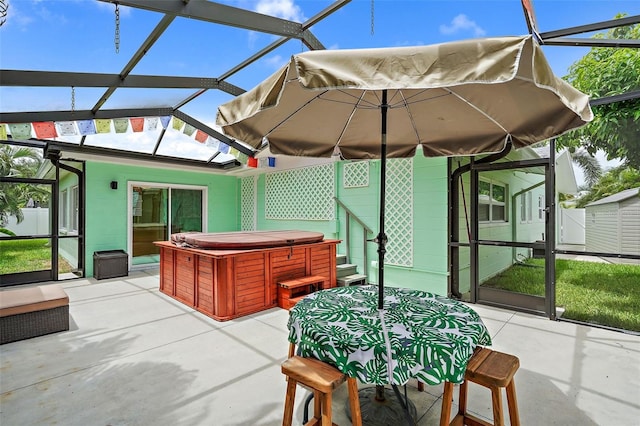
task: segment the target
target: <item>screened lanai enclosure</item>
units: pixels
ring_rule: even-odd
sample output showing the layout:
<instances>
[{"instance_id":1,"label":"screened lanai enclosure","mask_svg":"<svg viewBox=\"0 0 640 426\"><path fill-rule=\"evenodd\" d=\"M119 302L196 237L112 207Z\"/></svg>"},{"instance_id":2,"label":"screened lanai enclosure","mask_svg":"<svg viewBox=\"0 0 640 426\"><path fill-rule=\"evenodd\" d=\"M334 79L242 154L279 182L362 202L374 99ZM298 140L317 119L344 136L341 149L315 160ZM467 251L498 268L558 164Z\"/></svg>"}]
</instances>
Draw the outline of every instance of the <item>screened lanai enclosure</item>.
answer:
<instances>
[{"instance_id":1,"label":"screened lanai enclosure","mask_svg":"<svg viewBox=\"0 0 640 426\"><path fill-rule=\"evenodd\" d=\"M265 78L264 61L271 55L289 56L302 50L330 49L318 34L325 33L334 14L350 13L356 2L336 0L300 23L211 1L96 0L109 8L92 31L106 33L114 63L93 69L89 58L79 70L61 71L41 67L0 69L0 85L3 95L18 96L13 104L3 100L0 115L0 142L5 161L32 163L31 171L4 168L0 181L4 204L0 226L0 287L94 276L94 253L122 251L130 270L159 264L159 250L152 242L168 240L173 233L195 231L209 232L292 228L323 232L327 238L341 239L338 251L345 254L362 281L378 282L374 240L376 229L379 160L345 161L337 156L326 160L272 155L267 141L257 149L224 134L208 117L198 117L196 105L208 104L213 116L216 107L249 89L233 83L239 76L255 73L253 84ZM399 159L390 161L387 229L389 244L386 263L387 283L432 291L475 302L515 308L556 319L559 315L557 295L558 259L597 261L609 265L640 263L640 253L630 249L605 250L588 242L585 233L595 225L595 205L582 212L560 201L561 194L579 193L570 152L555 149L553 140L541 146L472 157ZM541 32L530 1L517 2L519 17L541 46L640 48L640 40L582 38L584 34L640 23L640 15ZM167 39L202 39L202 61L216 61L216 73L168 75L149 67L146 57L167 55ZM238 44L250 32L271 35L268 43L248 49L245 59L231 64L224 57L204 58L216 43ZM129 8L145 18L146 39L129 39L122 16ZM515 268L518 281L533 281L535 291L495 283ZM590 101L592 105L640 99L640 90ZM22 149L34 152L34 159L16 160ZM640 218L633 206L625 214ZM58 100L40 107L42 98ZM230 32L222 36L214 32L220 27ZM367 8L366 22L376 10Z\"/></svg>"}]
</instances>

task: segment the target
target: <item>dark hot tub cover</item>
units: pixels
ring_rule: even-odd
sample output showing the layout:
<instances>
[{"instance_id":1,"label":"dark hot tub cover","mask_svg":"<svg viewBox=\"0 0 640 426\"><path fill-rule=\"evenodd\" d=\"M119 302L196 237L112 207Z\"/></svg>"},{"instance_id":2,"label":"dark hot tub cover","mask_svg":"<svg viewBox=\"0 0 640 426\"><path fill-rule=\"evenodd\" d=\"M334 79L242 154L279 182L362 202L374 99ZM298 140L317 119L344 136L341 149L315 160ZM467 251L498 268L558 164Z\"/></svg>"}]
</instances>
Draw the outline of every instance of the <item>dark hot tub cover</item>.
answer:
<instances>
[{"instance_id":1,"label":"dark hot tub cover","mask_svg":"<svg viewBox=\"0 0 640 426\"><path fill-rule=\"evenodd\" d=\"M172 234L170 239L174 244L188 247L204 249L234 249L239 250L286 246L319 242L324 240L324 234L316 232L292 230L283 230L279 231L243 231L216 233L209 233L191 232Z\"/></svg>"}]
</instances>

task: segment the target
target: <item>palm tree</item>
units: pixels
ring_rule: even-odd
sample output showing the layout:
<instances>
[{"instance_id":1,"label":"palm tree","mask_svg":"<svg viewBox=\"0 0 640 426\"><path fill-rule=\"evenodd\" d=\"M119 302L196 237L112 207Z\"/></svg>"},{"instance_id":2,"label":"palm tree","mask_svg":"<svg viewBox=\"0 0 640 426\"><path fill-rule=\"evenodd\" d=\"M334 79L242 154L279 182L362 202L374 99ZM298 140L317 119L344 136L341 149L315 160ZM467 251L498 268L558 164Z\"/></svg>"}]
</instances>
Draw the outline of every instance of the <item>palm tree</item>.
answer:
<instances>
[{"instance_id":1,"label":"palm tree","mask_svg":"<svg viewBox=\"0 0 640 426\"><path fill-rule=\"evenodd\" d=\"M42 158L38 151L28 147L13 146L5 143L0 146L0 177L34 177L42 163ZM25 206L29 198L38 199L48 199L48 194L43 194L41 188L28 184L2 182L0 185L0 227L6 225L10 216L15 216L19 224L24 218L21 208Z\"/></svg>"},{"instance_id":2,"label":"palm tree","mask_svg":"<svg viewBox=\"0 0 640 426\"><path fill-rule=\"evenodd\" d=\"M584 174L585 181L585 185L589 188L593 187L598 182L602 175L602 169L597 159L590 154L585 148L569 148L572 160L577 166L581 168Z\"/></svg>"}]
</instances>

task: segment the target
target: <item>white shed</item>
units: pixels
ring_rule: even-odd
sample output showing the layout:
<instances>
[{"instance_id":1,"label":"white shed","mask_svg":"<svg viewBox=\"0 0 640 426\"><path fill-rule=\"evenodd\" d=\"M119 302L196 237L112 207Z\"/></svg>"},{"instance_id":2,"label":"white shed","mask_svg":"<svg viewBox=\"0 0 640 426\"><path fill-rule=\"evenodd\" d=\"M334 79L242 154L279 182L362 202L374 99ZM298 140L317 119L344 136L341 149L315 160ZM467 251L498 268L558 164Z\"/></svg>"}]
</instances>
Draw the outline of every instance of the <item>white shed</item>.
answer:
<instances>
[{"instance_id":1,"label":"white shed","mask_svg":"<svg viewBox=\"0 0 640 426\"><path fill-rule=\"evenodd\" d=\"M626 190L591 203L585 207L586 213L586 251L640 255L640 187Z\"/></svg>"}]
</instances>

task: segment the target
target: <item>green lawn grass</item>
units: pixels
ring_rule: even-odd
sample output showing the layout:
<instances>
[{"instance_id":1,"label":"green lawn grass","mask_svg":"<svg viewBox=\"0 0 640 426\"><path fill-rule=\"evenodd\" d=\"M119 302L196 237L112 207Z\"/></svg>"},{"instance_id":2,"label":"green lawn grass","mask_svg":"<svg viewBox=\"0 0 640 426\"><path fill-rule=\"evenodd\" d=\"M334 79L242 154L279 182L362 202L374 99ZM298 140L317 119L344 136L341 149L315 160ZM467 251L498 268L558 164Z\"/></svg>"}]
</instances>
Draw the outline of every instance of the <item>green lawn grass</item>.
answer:
<instances>
[{"instance_id":1,"label":"green lawn grass","mask_svg":"<svg viewBox=\"0 0 640 426\"><path fill-rule=\"evenodd\" d=\"M31 239L29 240L22 240L0 241L0 275L6 274L45 270L51 269L51 248L48 239ZM63 258L59 256L59 273L64 273L72 271L71 265Z\"/></svg>"},{"instance_id":2,"label":"green lawn grass","mask_svg":"<svg viewBox=\"0 0 640 426\"><path fill-rule=\"evenodd\" d=\"M640 332L640 265L612 264L556 259L556 305L565 309L563 318ZM482 284L484 286L540 296L544 296L544 259L528 259L524 266L517 264Z\"/></svg>"}]
</instances>

